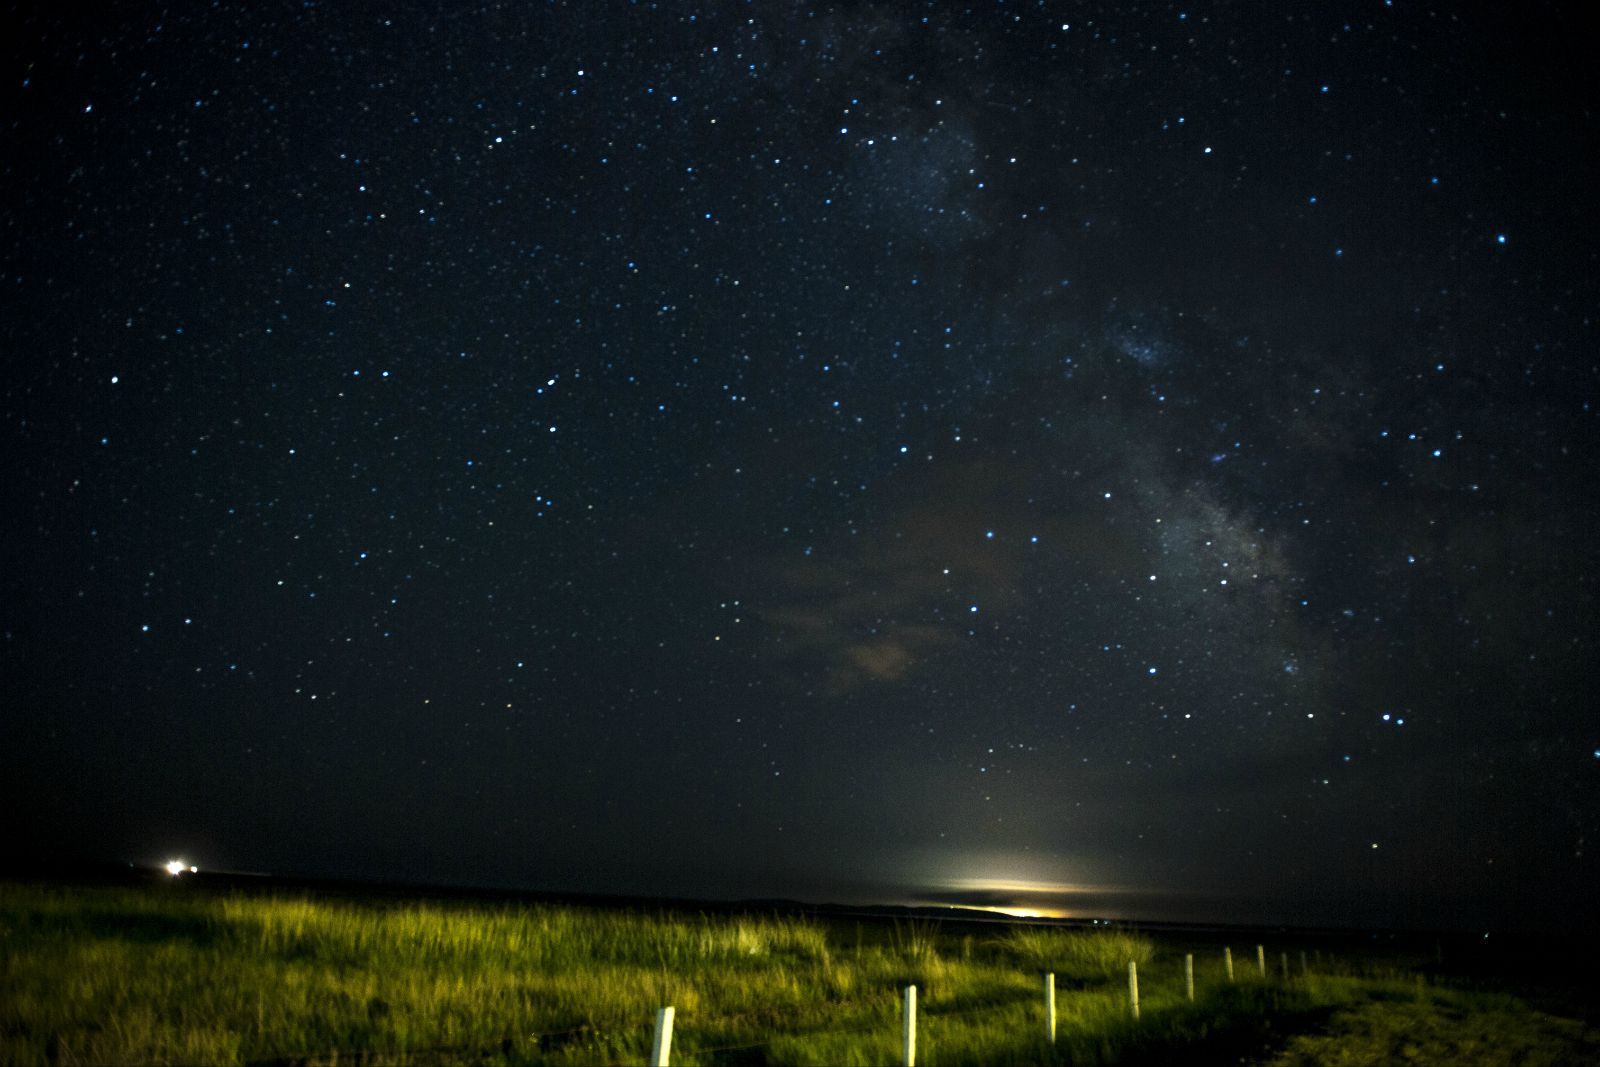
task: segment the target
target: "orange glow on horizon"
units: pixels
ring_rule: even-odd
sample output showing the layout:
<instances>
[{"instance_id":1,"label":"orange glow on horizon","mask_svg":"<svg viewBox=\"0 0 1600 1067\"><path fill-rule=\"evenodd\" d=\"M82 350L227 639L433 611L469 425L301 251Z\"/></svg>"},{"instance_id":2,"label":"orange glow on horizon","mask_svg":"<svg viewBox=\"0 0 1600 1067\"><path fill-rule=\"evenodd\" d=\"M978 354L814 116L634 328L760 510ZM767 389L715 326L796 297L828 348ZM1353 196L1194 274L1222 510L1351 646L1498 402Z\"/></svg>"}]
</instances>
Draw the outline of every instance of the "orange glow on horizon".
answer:
<instances>
[{"instance_id":1,"label":"orange glow on horizon","mask_svg":"<svg viewBox=\"0 0 1600 1067\"><path fill-rule=\"evenodd\" d=\"M967 910L986 912L1019 919L1070 919L1075 917L1067 910L1044 907L1003 906L1001 905L956 905Z\"/></svg>"}]
</instances>

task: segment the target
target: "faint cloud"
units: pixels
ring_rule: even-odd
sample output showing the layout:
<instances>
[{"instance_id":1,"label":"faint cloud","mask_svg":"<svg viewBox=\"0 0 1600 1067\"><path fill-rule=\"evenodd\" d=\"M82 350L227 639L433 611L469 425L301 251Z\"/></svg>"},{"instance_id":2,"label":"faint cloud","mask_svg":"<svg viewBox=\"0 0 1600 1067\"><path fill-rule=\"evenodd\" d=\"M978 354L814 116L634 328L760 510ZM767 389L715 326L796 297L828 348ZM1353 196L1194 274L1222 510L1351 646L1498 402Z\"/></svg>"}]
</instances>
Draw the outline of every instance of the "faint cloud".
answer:
<instances>
[{"instance_id":1,"label":"faint cloud","mask_svg":"<svg viewBox=\"0 0 1600 1067\"><path fill-rule=\"evenodd\" d=\"M865 675L876 680L892 681L901 677L915 660L915 650L910 643L899 637L857 645L846 648L846 653L852 663Z\"/></svg>"},{"instance_id":2,"label":"faint cloud","mask_svg":"<svg viewBox=\"0 0 1600 1067\"><path fill-rule=\"evenodd\" d=\"M1127 567L1131 550L1125 542L1105 537L1099 521L1079 514L1039 515L1026 468L1000 460L948 465L904 486L904 496L886 503L883 520L857 534L821 544L811 557L770 562L765 584L776 588L766 603L752 613L767 625L766 652L786 665L821 672L827 689L835 694L907 680L961 642L980 638L1025 600L1023 576L1043 559L1069 556L1076 566L1110 570Z\"/></svg>"}]
</instances>

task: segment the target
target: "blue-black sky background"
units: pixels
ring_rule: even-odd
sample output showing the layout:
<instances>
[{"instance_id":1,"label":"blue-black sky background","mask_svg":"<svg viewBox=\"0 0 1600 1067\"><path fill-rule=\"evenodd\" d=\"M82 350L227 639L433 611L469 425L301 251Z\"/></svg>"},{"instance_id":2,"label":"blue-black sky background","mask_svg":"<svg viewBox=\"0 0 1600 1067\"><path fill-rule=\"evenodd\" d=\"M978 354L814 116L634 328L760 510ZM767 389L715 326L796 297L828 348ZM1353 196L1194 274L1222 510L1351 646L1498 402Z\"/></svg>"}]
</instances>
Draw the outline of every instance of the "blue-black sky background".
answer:
<instances>
[{"instance_id":1,"label":"blue-black sky background","mask_svg":"<svg viewBox=\"0 0 1600 1067\"><path fill-rule=\"evenodd\" d=\"M984 903L1086 914L1450 926L1561 918L1600 882L1600 721L1596 709L1597 94L1576 5L1289 4L307 3L126 4L95 18L64 4L14 8L0 114L5 569L0 789L18 856L145 861L181 854L202 866L330 876L651 895Z\"/></svg>"}]
</instances>

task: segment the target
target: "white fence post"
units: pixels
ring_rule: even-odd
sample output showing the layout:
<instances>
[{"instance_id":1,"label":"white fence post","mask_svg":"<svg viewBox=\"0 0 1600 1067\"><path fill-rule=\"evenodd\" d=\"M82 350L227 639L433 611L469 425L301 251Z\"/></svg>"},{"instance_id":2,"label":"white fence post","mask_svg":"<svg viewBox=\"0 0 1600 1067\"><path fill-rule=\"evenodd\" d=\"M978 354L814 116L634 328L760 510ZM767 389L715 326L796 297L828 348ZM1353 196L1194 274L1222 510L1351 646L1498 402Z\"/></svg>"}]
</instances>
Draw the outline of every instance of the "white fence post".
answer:
<instances>
[{"instance_id":1,"label":"white fence post","mask_svg":"<svg viewBox=\"0 0 1600 1067\"><path fill-rule=\"evenodd\" d=\"M1194 972L1194 955L1192 953L1186 954L1185 961L1185 980L1187 999L1192 1003L1195 999Z\"/></svg>"},{"instance_id":2,"label":"white fence post","mask_svg":"<svg viewBox=\"0 0 1600 1067\"><path fill-rule=\"evenodd\" d=\"M1231 952L1231 947L1225 947L1224 952L1224 959L1227 979L1231 984L1235 979L1233 959Z\"/></svg>"},{"instance_id":3,"label":"white fence post","mask_svg":"<svg viewBox=\"0 0 1600 1067\"><path fill-rule=\"evenodd\" d=\"M1286 951L1281 953L1281 961L1282 978L1287 981L1290 977L1289 955Z\"/></svg>"},{"instance_id":4,"label":"white fence post","mask_svg":"<svg viewBox=\"0 0 1600 1067\"><path fill-rule=\"evenodd\" d=\"M672 1005L658 1009L656 1020L650 1060L651 1067L668 1067L669 1063L675 1009Z\"/></svg>"},{"instance_id":5,"label":"white fence post","mask_svg":"<svg viewBox=\"0 0 1600 1067\"><path fill-rule=\"evenodd\" d=\"M916 1018L917 1004L917 989L915 985L907 985L904 990L903 1025L904 1067L915 1067L917 1028Z\"/></svg>"},{"instance_id":6,"label":"white fence post","mask_svg":"<svg viewBox=\"0 0 1600 1067\"><path fill-rule=\"evenodd\" d=\"M1045 1006L1046 1018L1046 1029L1048 1040L1053 1044L1056 1039L1056 995L1055 976L1053 972L1045 973L1044 980Z\"/></svg>"},{"instance_id":7,"label":"white fence post","mask_svg":"<svg viewBox=\"0 0 1600 1067\"><path fill-rule=\"evenodd\" d=\"M1256 945L1259 976L1264 979L1267 976L1263 944Z\"/></svg>"},{"instance_id":8,"label":"white fence post","mask_svg":"<svg viewBox=\"0 0 1600 1067\"><path fill-rule=\"evenodd\" d=\"M1136 960L1129 960L1129 990L1132 1014L1135 1019L1139 1019L1140 1013L1137 970Z\"/></svg>"}]
</instances>

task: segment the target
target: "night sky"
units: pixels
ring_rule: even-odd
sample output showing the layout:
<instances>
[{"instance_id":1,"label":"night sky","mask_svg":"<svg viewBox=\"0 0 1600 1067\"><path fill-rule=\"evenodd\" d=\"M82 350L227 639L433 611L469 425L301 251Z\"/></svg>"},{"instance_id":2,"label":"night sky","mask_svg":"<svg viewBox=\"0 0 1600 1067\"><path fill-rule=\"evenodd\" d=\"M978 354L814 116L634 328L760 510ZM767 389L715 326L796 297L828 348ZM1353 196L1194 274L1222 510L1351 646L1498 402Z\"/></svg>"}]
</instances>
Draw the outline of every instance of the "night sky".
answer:
<instances>
[{"instance_id":1,"label":"night sky","mask_svg":"<svg viewBox=\"0 0 1600 1067\"><path fill-rule=\"evenodd\" d=\"M1281 5L537 3L306 3L122 4L114 17L78 22L70 4L25 5L7 43L0 140L4 471L1 804L15 855L153 863L180 854L203 868L658 896L980 904L1084 915L1438 925L1558 921L1600 881L1600 718L1597 711L1597 88L1574 6L1518 3L1494 15L1408 1Z\"/></svg>"}]
</instances>

